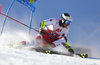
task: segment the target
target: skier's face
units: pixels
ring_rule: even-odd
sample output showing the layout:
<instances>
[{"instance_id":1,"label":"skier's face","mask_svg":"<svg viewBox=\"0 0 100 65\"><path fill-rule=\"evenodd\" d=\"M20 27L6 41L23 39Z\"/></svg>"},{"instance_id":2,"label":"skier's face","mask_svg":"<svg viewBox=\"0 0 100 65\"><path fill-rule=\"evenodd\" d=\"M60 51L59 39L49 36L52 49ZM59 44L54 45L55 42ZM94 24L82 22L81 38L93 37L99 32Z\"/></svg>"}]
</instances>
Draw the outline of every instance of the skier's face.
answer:
<instances>
[{"instance_id":1,"label":"skier's face","mask_svg":"<svg viewBox=\"0 0 100 65\"><path fill-rule=\"evenodd\" d=\"M66 29L67 27L68 26L69 26L69 24L67 25L65 22L63 25Z\"/></svg>"}]
</instances>

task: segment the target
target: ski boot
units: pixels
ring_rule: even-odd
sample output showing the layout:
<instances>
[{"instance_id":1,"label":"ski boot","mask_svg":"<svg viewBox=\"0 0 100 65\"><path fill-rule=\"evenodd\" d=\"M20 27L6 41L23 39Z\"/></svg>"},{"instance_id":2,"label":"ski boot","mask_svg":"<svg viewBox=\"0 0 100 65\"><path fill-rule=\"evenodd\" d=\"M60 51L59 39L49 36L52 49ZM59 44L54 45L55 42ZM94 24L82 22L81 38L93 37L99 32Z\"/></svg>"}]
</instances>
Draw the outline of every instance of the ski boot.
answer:
<instances>
[{"instance_id":1,"label":"ski boot","mask_svg":"<svg viewBox=\"0 0 100 65\"><path fill-rule=\"evenodd\" d=\"M18 48L22 47L26 45L26 41L22 41L11 45L13 47Z\"/></svg>"},{"instance_id":2,"label":"ski boot","mask_svg":"<svg viewBox=\"0 0 100 65\"><path fill-rule=\"evenodd\" d=\"M50 54L51 50L50 52L51 47L50 44L47 44L41 48L44 49L44 53L49 54Z\"/></svg>"}]
</instances>

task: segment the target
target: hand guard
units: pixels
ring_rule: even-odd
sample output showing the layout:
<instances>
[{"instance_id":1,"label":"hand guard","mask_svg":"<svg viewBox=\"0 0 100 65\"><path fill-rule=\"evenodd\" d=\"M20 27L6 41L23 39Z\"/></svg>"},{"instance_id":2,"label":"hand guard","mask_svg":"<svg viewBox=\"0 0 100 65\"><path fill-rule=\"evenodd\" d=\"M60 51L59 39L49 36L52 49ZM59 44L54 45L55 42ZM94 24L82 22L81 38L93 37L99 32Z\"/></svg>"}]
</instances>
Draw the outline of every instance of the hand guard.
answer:
<instances>
[{"instance_id":1,"label":"hand guard","mask_svg":"<svg viewBox=\"0 0 100 65\"><path fill-rule=\"evenodd\" d=\"M74 50L70 47L72 46L68 46L67 48L70 53L74 53Z\"/></svg>"},{"instance_id":2,"label":"hand guard","mask_svg":"<svg viewBox=\"0 0 100 65\"><path fill-rule=\"evenodd\" d=\"M45 34L45 32L42 28L40 31L40 35L44 36Z\"/></svg>"}]
</instances>

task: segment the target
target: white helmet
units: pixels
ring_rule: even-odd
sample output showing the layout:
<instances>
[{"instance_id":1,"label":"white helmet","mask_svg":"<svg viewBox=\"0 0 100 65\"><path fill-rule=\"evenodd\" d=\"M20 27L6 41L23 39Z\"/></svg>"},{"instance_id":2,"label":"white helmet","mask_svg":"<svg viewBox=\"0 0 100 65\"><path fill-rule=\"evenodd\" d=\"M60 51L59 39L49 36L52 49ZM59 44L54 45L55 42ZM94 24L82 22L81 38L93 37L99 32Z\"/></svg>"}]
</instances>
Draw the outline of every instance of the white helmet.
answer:
<instances>
[{"instance_id":1,"label":"white helmet","mask_svg":"<svg viewBox=\"0 0 100 65\"><path fill-rule=\"evenodd\" d=\"M59 22L59 25L63 27L65 26L62 24L66 23L68 25L71 23L72 19L72 17L67 13L63 13L61 16L61 18Z\"/></svg>"},{"instance_id":2,"label":"white helmet","mask_svg":"<svg viewBox=\"0 0 100 65\"><path fill-rule=\"evenodd\" d=\"M61 15L61 21L63 25L64 23L68 23L68 20L70 22L72 21L72 17L68 13L64 13ZM67 22L66 22L67 21Z\"/></svg>"}]
</instances>

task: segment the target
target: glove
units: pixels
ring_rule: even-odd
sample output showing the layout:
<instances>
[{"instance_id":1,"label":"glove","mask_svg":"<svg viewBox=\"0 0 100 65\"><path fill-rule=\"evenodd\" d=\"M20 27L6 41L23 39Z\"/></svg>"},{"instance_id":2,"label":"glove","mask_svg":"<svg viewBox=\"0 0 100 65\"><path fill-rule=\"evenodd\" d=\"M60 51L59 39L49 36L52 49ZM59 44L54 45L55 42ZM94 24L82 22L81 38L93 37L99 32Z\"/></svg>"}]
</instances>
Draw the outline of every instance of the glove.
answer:
<instances>
[{"instance_id":1,"label":"glove","mask_svg":"<svg viewBox=\"0 0 100 65\"><path fill-rule=\"evenodd\" d=\"M74 50L70 47L72 46L68 46L67 48L69 52L73 54L74 52Z\"/></svg>"},{"instance_id":2,"label":"glove","mask_svg":"<svg viewBox=\"0 0 100 65\"><path fill-rule=\"evenodd\" d=\"M44 36L45 34L45 32L42 28L40 31L40 35Z\"/></svg>"}]
</instances>

